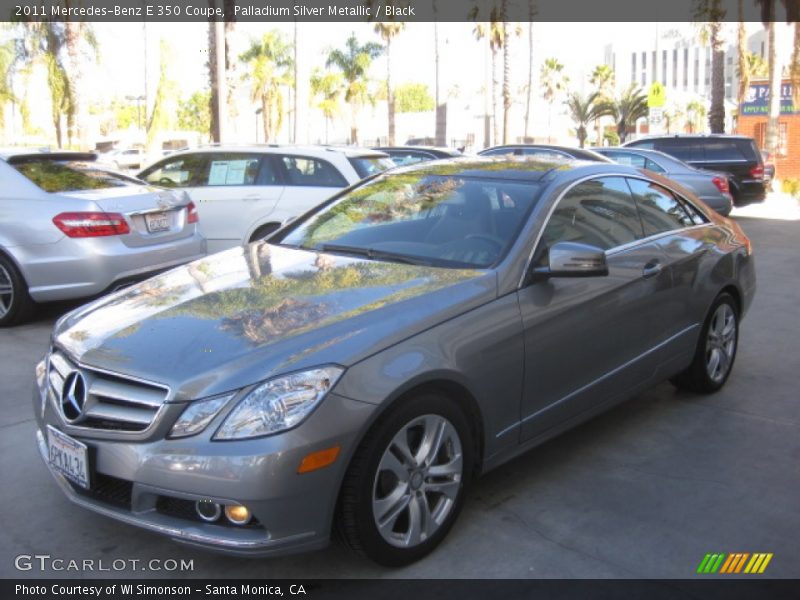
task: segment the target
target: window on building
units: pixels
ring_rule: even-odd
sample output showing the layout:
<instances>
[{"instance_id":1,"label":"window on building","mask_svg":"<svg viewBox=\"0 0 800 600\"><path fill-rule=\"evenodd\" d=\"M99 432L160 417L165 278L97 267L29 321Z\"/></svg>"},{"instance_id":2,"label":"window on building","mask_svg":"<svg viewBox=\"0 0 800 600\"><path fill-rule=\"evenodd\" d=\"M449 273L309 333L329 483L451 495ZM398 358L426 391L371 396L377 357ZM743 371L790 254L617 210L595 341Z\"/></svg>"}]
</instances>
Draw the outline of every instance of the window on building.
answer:
<instances>
[{"instance_id":1,"label":"window on building","mask_svg":"<svg viewBox=\"0 0 800 600\"><path fill-rule=\"evenodd\" d=\"M636 80L637 66L637 55L634 51L634 53L632 53L631 74L631 84L635 84Z\"/></svg>"},{"instance_id":2,"label":"window on building","mask_svg":"<svg viewBox=\"0 0 800 600\"><path fill-rule=\"evenodd\" d=\"M710 83L711 72L712 68L711 53L711 49L707 48L705 52L705 73L704 82L706 90L708 90Z\"/></svg>"},{"instance_id":3,"label":"window on building","mask_svg":"<svg viewBox=\"0 0 800 600\"><path fill-rule=\"evenodd\" d=\"M672 87L677 89L678 83L678 49L674 49L672 57Z\"/></svg>"},{"instance_id":4,"label":"window on building","mask_svg":"<svg viewBox=\"0 0 800 600\"><path fill-rule=\"evenodd\" d=\"M699 52L699 48L695 48L694 55L694 63L693 84L694 90L698 92L699 84L699 71L700 65Z\"/></svg>"},{"instance_id":5,"label":"window on building","mask_svg":"<svg viewBox=\"0 0 800 600\"><path fill-rule=\"evenodd\" d=\"M684 47L683 66L683 86L684 90L688 90L688 83L689 61L689 49Z\"/></svg>"},{"instance_id":6,"label":"window on building","mask_svg":"<svg viewBox=\"0 0 800 600\"><path fill-rule=\"evenodd\" d=\"M658 72L657 55L657 51L652 51L651 56L652 74L651 78L652 82L658 81Z\"/></svg>"},{"instance_id":7,"label":"window on building","mask_svg":"<svg viewBox=\"0 0 800 600\"><path fill-rule=\"evenodd\" d=\"M662 50L662 66L661 81L664 86L668 85L667 84L667 67L668 59L666 50Z\"/></svg>"}]
</instances>

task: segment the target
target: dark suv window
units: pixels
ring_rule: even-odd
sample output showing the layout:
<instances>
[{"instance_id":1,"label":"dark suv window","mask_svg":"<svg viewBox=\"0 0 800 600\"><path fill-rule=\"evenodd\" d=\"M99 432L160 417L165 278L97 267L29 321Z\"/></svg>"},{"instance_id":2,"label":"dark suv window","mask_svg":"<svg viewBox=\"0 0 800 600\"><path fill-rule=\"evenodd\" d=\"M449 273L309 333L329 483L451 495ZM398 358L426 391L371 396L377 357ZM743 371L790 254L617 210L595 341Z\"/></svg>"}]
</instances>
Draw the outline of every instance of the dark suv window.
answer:
<instances>
[{"instance_id":1,"label":"dark suv window","mask_svg":"<svg viewBox=\"0 0 800 600\"><path fill-rule=\"evenodd\" d=\"M746 159L740 150L735 140L731 139L708 139L703 145L705 152L705 157L706 161L741 161Z\"/></svg>"},{"instance_id":2,"label":"dark suv window","mask_svg":"<svg viewBox=\"0 0 800 600\"><path fill-rule=\"evenodd\" d=\"M693 218L684 208L683 204L669 191L656 184L647 181L636 179L629 179L628 182L636 200L646 236L648 236L683 228L696 224Z\"/></svg>"},{"instance_id":3,"label":"dark suv window","mask_svg":"<svg viewBox=\"0 0 800 600\"><path fill-rule=\"evenodd\" d=\"M655 149L662 151L686 162L695 162L704 160L703 144L698 140L690 138L668 138L666 139L656 140Z\"/></svg>"},{"instance_id":4,"label":"dark suv window","mask_svg":"<svg viewBox=\"0 0 800 600\"><path fill-rule=\"evenodd\" d=\"M630 190L622 177L607 177L587 181L579 184L573 188L561 199L546 226L542 238L544 247L549 247L560 241L568 241L589 244L605 250L631 242L643 237L643 229Z\"/></svg>"}]
</instances>

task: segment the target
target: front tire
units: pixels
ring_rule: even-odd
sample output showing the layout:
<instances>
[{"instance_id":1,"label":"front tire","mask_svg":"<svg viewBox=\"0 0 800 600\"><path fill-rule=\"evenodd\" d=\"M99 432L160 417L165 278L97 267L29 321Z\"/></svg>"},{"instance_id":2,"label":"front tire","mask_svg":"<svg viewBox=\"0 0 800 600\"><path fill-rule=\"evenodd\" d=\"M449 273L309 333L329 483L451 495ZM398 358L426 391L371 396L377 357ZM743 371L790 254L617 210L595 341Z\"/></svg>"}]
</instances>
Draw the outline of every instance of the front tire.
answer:
<instances>
[{"instance_id":1,"label":"front tire","mask_svg":"<svg viewBox=\"0 0 800 600\"><path fill-rule=\"evenodd\" d=\"M17 324L29 317L33 310L34 304L28 293L27 285L23 277L11 260L0 253L0 327L5 327Z\"/></svg>"},{"instance_id":2,"label":"front tire","mask_svg":"<svg viewBox=\"0 0 800 600\"><path fill-rule=\"evenodd\" d=\"M693 360L690 366L671 380L676 387L690 391L707 394L716 392L725 384L732 370L738 346L739 308L734 298L729 293L721 293L712 305L702 329Z\"/></svg>"},{"instance_id":3,"label":"front tire","mask_svg":"<svg viewBox=\"0 0 800 600\"><path fill-rule=\"evenodd\" d=\"M347 471L340 496L337 524L341 538L353 549L382 566L398 567L417 561L435 549L448 533L462 507L465 490L474 462L473 442L468 420L458 405L444 396L428 393L402 401L378 422L362 441Z\"/></svg>"}]
</instances>

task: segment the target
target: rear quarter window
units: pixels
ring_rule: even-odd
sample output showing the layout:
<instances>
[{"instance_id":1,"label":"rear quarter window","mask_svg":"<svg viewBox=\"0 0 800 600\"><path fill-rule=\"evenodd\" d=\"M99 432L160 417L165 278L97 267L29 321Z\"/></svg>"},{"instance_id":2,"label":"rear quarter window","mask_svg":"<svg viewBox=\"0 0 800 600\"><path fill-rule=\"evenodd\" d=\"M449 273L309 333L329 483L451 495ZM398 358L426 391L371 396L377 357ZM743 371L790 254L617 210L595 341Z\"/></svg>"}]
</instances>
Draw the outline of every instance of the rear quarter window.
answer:
<instances>
[{"instance_id":1,"label":"rear quarter window","mask_svg":"<svg viewBox=\"0 0 800 600\"><path fill-rule=\"evenodd\" d=\"M706 159L702 142L699 140L687 138L676 138L674 139L665 139L656 141L655 149L661 151L685 162L700 162Z\"/></svg>"},{"instance_id":2,"label":"rear quarter window","mask_svg":"<svg viewBox=\"0 0 800 600\"><path fill-rule=\"evenodd\" d=\"M735 140L731 139L711 139L704 142L705 158L708 161L739 161L746 160Z\"/></svg>"},{"instance_id":3,"label":"rear quarter window","mask_svg":"<svg viewBox=\"0 0 800 600\"><path fill-rule=\"evenodd\" d=\"M19 172L43 190L52 193L95 190L140 185L138 181L120 174L105 170L90 162L60 162L49 160L33 160L11 165Z\"/></svg>"}]
</instances>

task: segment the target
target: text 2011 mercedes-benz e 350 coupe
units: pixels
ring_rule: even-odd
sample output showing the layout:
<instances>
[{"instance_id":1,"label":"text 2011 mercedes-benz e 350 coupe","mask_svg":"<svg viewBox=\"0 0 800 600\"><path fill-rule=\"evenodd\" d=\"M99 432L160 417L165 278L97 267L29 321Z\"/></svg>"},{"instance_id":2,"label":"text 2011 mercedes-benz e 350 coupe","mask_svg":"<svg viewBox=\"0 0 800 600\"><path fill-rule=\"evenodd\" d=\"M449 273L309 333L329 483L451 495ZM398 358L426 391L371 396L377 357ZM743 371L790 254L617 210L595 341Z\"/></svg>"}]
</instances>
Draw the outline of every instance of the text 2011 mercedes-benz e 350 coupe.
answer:
<instances>
[{"instance_id":1,"label":"text 2011 mercedes-benz e 350 coupe","mask_svg":"<svg viewBox=\"0 0 800 600\"><path fill-rule=\"evenodd\" d=\"M417 559L434 549L454 523L471 479L664 378L697 392L715 392L727 381L736 355L739 325L754 296L755 278L750 243L737 224L717 214L658 175L617 164L504 158L454 159L394 170L341 193L264 241L209 256L78 309L57 322L47 357L38 365L34 404L40 453L68 497L82 507L186 542L236 553L270 554L324 547L335 528L349 545L383 565L400 565Z\"/></svg>"}]
</instances>

